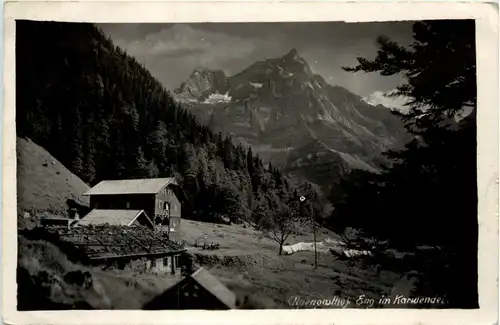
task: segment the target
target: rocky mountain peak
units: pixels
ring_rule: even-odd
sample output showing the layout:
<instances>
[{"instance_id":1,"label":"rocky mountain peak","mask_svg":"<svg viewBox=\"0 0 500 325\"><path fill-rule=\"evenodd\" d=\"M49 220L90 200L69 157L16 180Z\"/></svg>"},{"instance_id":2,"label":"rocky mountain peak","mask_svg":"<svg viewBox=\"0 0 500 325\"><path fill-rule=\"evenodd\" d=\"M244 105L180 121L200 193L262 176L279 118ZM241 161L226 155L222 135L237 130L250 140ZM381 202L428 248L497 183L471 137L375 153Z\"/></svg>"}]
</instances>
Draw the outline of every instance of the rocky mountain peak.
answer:
<instances>
[{"instance_id":1,"label":"rocky mountain peak","mask_svg":"<svg viewBox=\"0 0 500 325\"><path fill-rule=\"evenodd\" d=\"M286 54L282 57L283 61L296 61L300 60L300 56L298 55L298 51L294 48L293 48Z\"/></svg>"},{"instance_id":2,"label":"rocky mountain peak","mask_svg":"<svg viewBox=\"0 0 500 325\"><path fill-rule=\"evenodd\" d=\"M191 76L198 77L202 76L215 75L220 75L225 76L225 73L221 70L214 70L208 69L204 68L206 69L196 69L192 72Z\"/></svg>"},{"instance_id":3,"label":"rocky mountain peak","mask_svg":"<svg viewBox=\"0 0 500 325\"><path fill-rule=\"evenodd\" d=\"M300 56L297 50L294 48L280 58L278 65L280 71L282 69L289 73L284 74L285 77L289 77L291 72L292 75L302 75L302 78L311 79L313 76L312 70L311 70L309 65L304 58Z\"/></svg>"},{"instance_id":4,"label":"rocky mountain peak","mask_svg":"<svg viewBox=\"0 0 500 325\"><path fill-rule=\"evenodd\" d=\"M227 78L225 74L222 70L196 69L190 74L188 80L182 83L179 88L175 89L174 92L177 96L175 97L196 98L205 97L211 93L227 89L226 80Z\"/></svg>"},{"instance_id":5,"label":"rocky mountain peak","mask_svg":"<svg viewBox=\"0 0 500 325\"><path fill-rule=\"evenodd\" d=\"M182 93L187 98L194 98L188 105L192 112L215 131L233 135L237 140L250 145L266 161L271 161L274 166L282 166L286 172L302 177L328 188L336 178L344 172L346 167L376 171L379 163L383 158L379 154L388 148L397 148L405 131L400 120L385 108L376 108L364 102L361 98L342 87L330 85L323 77L312 72L307 62L299 54L294 47L281 57L265 59L254 63L242 71L230 77L205 78L207 82L200 82L198 77L187 81Z\"/></svg>"}]
</instances>

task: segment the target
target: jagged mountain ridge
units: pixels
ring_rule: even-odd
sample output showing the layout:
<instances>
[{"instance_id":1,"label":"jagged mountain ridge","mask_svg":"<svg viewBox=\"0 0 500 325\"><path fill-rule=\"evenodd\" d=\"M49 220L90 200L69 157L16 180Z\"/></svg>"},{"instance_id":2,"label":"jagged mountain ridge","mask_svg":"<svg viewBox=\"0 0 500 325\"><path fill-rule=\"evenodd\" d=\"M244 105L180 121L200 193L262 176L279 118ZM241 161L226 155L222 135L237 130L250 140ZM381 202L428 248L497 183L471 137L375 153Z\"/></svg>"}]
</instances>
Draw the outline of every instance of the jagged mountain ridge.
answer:
<instances>
[{"instance_id":1,"label":"jagged mountain ridge","mask_svg":"<svg viewBox=\"0 0 500 325\"><path fill-rule=\"evenodd\" d=\"M282 57L258 61L239 73L228 77L223 71L197 70L177 89L173 92L176 99L185 103L195 115L214 130L231 134L240 141L250 145L263 159L288 172L325 185L331 184L338 176L351 168L370 170L376 172L383 159L380 152L402 145L406 134L402 122L385 107L369 105L360 97L341 87L331 85L320 75L313 73L306 61L294 49Z\"/></svg>"}]
</instances>

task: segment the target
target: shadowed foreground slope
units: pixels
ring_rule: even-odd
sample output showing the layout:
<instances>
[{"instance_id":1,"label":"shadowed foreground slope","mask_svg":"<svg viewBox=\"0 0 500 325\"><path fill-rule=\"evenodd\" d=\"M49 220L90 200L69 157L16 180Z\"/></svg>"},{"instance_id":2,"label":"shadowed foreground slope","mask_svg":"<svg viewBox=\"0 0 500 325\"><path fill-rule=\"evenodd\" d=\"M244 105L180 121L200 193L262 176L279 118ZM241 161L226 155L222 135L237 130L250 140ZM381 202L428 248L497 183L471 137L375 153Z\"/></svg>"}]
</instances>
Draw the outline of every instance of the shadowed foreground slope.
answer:
<instances>
[{"instance_id":1,"label":"shadowed foreground slope","mask_svg":"<svg viewBox=\"0 0 500 325\"><path fill-rule=\"evenodd\" d=\"M18 296L18 310L52 310L75 309L141 309L144 303L151 300L179 280L175 277L168 277L145 272L138 272L132 269L118 270L112 269L105 271L71 262L56 246L45 241L28 239L22 236L18 236L18 247L19 245L17 274Z\"/></svg>"}]
</instances>

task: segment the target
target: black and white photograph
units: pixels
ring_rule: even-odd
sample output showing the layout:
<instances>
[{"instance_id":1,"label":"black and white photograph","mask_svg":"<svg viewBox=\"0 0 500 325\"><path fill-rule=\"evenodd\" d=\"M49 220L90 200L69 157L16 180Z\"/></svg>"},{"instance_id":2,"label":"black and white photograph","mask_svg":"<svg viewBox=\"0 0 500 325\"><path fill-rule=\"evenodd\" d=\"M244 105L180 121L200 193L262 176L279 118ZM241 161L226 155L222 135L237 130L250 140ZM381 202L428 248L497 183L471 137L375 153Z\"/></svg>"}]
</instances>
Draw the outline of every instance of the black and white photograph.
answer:
<instances>
[{"instance_id":1,"label":"black and white photograph","mask_svg":"<svg viewBox=\"0 0 500 325\"><path fill-rule=\"evenodd\" d=\"M478 272L478 101L476 20L472 19L446 19L368 22L319 21L303 22L104 23L17 19L15 23L15 126L17 221L17 311L107 310L356 309L479 309Z\"/></svg>"}]
</instances>

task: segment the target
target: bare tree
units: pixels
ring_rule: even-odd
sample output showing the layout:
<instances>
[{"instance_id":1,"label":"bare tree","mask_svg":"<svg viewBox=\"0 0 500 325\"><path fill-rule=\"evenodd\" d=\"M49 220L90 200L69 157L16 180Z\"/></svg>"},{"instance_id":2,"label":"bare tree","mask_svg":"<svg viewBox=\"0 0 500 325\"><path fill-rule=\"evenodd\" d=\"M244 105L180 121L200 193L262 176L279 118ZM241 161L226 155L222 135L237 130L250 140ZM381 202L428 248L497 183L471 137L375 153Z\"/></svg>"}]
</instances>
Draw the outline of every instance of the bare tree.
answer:
<instances>
[{"instance_id":1,"label":"bare tree","mask_svg":"<svg viewBox=\"0 0 500 325\"><path fill-rule=\"evenodd\" d=\"M259 224L259 228L263 235L268 238L275 241L279 244L279 255L282 255L283 251L283 246L289 235L300 228L304 223L304 219L297 211L297 210L284 204L280 204L274 210L261 220Z\"/></svg>"}]
</instances>

